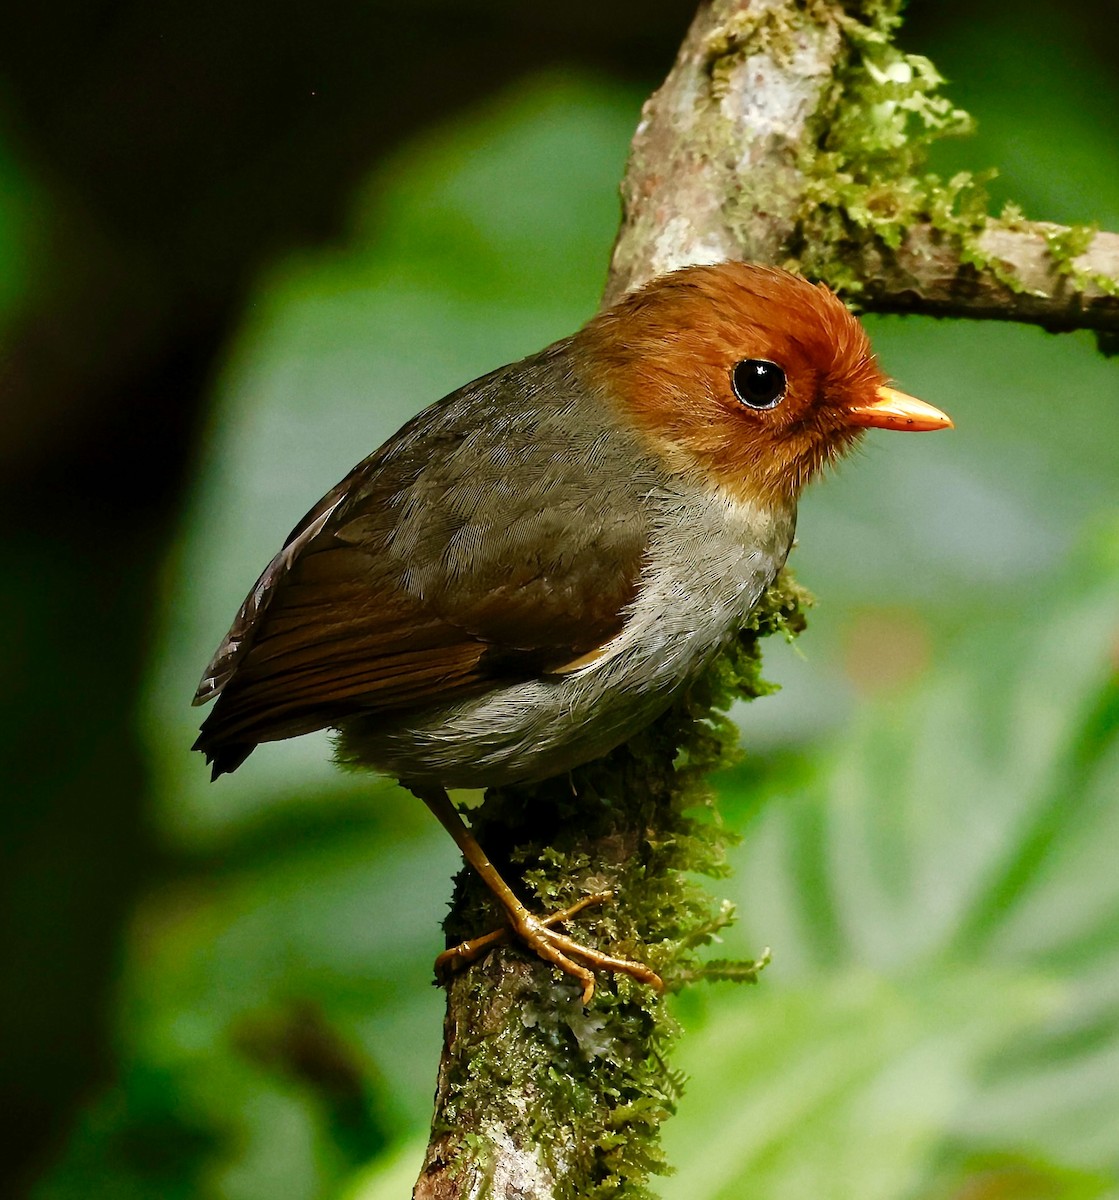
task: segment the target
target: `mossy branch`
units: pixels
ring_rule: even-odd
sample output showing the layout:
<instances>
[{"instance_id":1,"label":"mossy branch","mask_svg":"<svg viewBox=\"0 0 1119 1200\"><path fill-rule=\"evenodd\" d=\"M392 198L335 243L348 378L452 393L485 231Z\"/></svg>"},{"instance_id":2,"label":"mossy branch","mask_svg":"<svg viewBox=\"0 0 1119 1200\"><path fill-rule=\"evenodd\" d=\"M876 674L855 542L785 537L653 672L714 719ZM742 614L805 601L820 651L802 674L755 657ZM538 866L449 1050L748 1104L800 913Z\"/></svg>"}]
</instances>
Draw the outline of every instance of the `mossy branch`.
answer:
<instances>
[{"instance_id":1,"label":"mossy branch","mask_svg":"<svg viewBox=\"0 0 1119 1200\"><path fill-rule=\"evenodd\" d=\"M646 103L623 186L624 213L604 301L682 264L737 258L780 264L827 281L859 308L1031 321L1053 329L1090 328L1119 339L1119 236L1026 221L1015 211L989 217L983 177L962 174L943 182L924 170L930 141L969 130L969 118L940 95L941 80L930 63L893 45L902 0L708 0L702 4L665 85ZM661 997L626 978L601 977L593 1006L584 1010L575 984L513 947L501 947L451 980L432 1137L415 1196L423 1200L643 1197L649 1175L662 1169L658 1125L672 1110L681 1082L665 1062L676 1029ZM705 778L735 753L735 731L720 714L735 695L761 695L759 641L766 633L798 631L806 597L783 575L729 653L649 730L600 762L540 786L490 792L471 823L498 866L540 910L563 908L591 893L611 890L616 900L580 914L574 936L615 955L647 961L675 989L699 979L753 980L764 963L704 962L700 952L734 916L696 884L695 874L719 875L729 835L719 822ZM447 928L451 942L486 932L501 921L485 889L467 872L460 876Z\"/></svg>"},{"instance_id":2,"label":"mossy branch","mask_svg":"<svg viewBox=\"0 0 1119 1200\"><path fill-rule=\"evenodd\" d=\"M662 996L624 976L600 975L592 1007L584 1009L576 982L519 949L503 946L451 980L432 1137L415 1196L421 1200L463 1200L467 1197L591 1200L645 1197L647 1176L664 1169L658 1138L659 1124L671 1113L682 1082L665 1063L677 1029ZM471 824L495 863L539 912L554 911L595 892L613 891L615 901L587 910L573 923L575 936L615 955L642 959L660 973L670 992L700 978L752 982L766 962L703 961L701 952L733 919L733 907L713 901L695 875L722 875L731 834L720 822L706 777L737 757L737 730L724 713L734 698L761 696L771 689L761 678L760 640L773 632L792 637L803 628L807 595L785 574L774 584L730 649L651 727L604 759L537 786L490 791ZM452 943L499 926L502 919L490 893L471 871L461 872L446 931Z\"/></svg>"},{"instance_id":3,"label":"mossy branch","mask_svg":"<svg viewBox=\"0 0 1119 1200\"><path fill-rule=\"evenodd\" d=\"M1030 322L1054 331L1092 329L1109 352L1119 340L1119 234L1026 220L1012 205L998 217L990 216L985 174L961 173L945 181L926 171L930 143L971 131L971 119L941 95L942 79L927 58L902 52L893 42L902 0L720 0L702 5L666 83L646 104L623 187L624 219L616 246L607 300L674 266L733 257L775 263L827 281L859 309Z\"/></svg>"}]
</instances>

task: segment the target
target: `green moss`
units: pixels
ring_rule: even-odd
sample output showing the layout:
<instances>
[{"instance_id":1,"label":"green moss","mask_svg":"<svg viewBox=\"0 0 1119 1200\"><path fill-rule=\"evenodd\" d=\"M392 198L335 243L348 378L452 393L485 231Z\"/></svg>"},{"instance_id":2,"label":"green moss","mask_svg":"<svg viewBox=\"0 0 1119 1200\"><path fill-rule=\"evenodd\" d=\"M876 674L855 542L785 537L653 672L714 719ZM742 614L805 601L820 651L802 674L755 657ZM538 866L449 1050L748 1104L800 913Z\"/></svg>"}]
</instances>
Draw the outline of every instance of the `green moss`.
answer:
<instances>
[{"instance_id":1,"label":"green moss","mask_svg":"<svg viewBox=\"0 0 1119 1200\"><path fill-rule=\"evenodd\" d=\"M779 64L786 62L799 37L836 22L844 44L837 68L798 153L796 195L763 196L758 180L743 180L738 206L746 220L752 213L796 205L785 266L825 281L857 303L867 275L866 261L877 249L897 250L911 226L931 222L942 235L958 242L962 262L991 272L1014 291L1021 287L1016 275L983 251L980 240L990 214L986 185L993 173L961 172L945 180L927 170L929 147L940 138L966 135L974 129L970 116L943 96L943 79L928 58L900 51L891 38L900 22L901 0L854 0L840 9L810 1L756 18L741 17L709 47L711 74L719 95L719 83L744 56L767 53ZM1071 256L1055 245L1055 261L1071 270ZM772 186L787 189L787 180Z\"/></svg>"},{"instance_id":2,"label":"green moss","mask_svg":"<svg viewBox=\"0 0 1119 1200\"><path fill-rule=\"evenodd\" d=\"M1076 266L1075 260L1086 252L1099 231L1098 225L1093 223L1069 226L1055 226L1044 228L1045 238L1051 257L1059 274L1070 279L1079 287L1094 286L1106 294L1113 296L1119 295L1119 281L1109 276L1084 270Z\"/></svg>"},{"instance_id":3,"label":"green moss","mask_svg":"<svg viewBox=\"0 0 1119 1200\"><path fill-rule=\"evenodd\" d=\"M857 305L878 249L897 250L911 225L927 223L957 246L961 263L989 273L1014 293L1026 290L1016 271L984 249L980 240L990 221L987 184L996 172L961 172L946 180L926 170L930 146L940 138L969 135L974 126L971 117L941 94L945 82L928 58L902 52L891 40L900 19L902 0L866 0L847 5L840 22L846 46L842 63L815 118L813 136L806 139L797 164L805 181L790 243L788 267L825 281ZM1094 225L1054 226L1045 234L1053 270L1080 288L1093 286L1108 295L1119 295L1119 280L1078 268L1075 260L1086 251L1098 230ZM1027 225L1019 207L1007 204L999 221L1010 228ZM1100 335L1100 350L1109 352L1107 338ZM812 5L806 6L805 19L812 19Z\"/></svg>"},{"instance_id":4,"label":"green moss","mask_svg":"<svg viewBox=\"0 0 1119 1200\"><path fill-rule=\"evenodd\" d=\"M910 226L927 221L962 245L964 262L996 268L981 251L978 240L989 214L985 184L990 176L961 172L946 181L926 170L929 148L939 138L969 134L974 126L970 116L941 94L944 81L928 58L902 52L890 38L899 21L900 3L884 1L850 6L841 26L846 45L845 59L816 117L816 137L807 140L798 163L806 182L792 249L800 269L857 298L863 287L861 264L865 250L878 244L892 250L899 248Z\"/></svg>"},{"instance_id":5,"label":"green moss","mask_svg":"<svg viewBox=\"0 0 1119 1200\"><path fill-rule=\"evenodd\" d=\"M731 834L719 820L707 776L738 758L736 729L724 713L735 698L761 696L773 690L761 675L760 640L773 632L791 638L802 630L808 598L788 574L780 576L727 652L651 727L601 761L533 787L491 791L472 821L480 840L534 908L542 912L567 906L588 893L609 889L617 899L585 912L568 926L571 935L612 954L644 961L660 972L670 991L698 979L753 981L764 962L703 962L703 950L733 919L733 906L712 900L698 877L723 875ZM664 1063L678 1030L660 995L624 976L599 975L594 1003L585 1010L574 982L516 948L491 953L451 981L451 1010L457 1017L443 1081L441 1110L448 1136L446 1155L478 1162L499 1131L506 1158L510 1143L533 1157L553 1179L555 1197L645 1198L647 1177L666 1168L657 1138L661 1121L673 1111L682 1081ZM501 924L488 893L469 872L461 873L447 931L455 941Z\"/></svg>"},{"instance_id":6,"label":"green moss","mask_svg":"<svg viewBox=\"0 0 1119 1200\"><path fill-rule=\"evenodd\" d=\"M714 80L716 96L721 93L723 80L731 68L735 59L744 54L765 54L784 67L792 62L799 43L799 36L806 23L823 23L831 18L833 11L829 0L804 0L798 9L768 8L759 12L749 9L738 12L710 39L705 47L709 72Z\"/></svg>"}]
</instances>

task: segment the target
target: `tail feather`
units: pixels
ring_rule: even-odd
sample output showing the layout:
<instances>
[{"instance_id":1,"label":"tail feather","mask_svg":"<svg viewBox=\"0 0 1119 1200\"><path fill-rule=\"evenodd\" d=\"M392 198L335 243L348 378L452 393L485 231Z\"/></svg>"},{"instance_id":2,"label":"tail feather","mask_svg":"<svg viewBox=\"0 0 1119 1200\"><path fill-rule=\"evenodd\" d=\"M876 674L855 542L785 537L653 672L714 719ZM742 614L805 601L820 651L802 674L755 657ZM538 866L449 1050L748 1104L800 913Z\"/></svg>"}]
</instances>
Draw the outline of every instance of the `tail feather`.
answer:
<instances>
[{"instance_id":1,"label":"tail feather","mask_svg":"<svg viewBox=\"0 0 1119 1200\"><path fill-rule=\"evenodd\" d=\"M207 762L211 767L211 781L216 781L221 775L235 771L248 757L255 748L255 743L248 742L219 744L211 741L204 729L191 749L203 752Z\"/></svg>"}]
</instances>

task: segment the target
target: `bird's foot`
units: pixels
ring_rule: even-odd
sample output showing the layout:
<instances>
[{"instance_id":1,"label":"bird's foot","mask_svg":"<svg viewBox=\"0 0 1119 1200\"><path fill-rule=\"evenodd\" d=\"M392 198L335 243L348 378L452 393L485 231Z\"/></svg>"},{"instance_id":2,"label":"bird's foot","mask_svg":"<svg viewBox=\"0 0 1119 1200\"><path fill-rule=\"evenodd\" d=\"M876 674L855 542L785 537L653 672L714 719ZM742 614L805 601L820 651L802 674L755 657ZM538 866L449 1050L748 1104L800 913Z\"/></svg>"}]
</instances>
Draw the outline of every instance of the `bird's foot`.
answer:
<instances>
[{"instance_id":1,"label":"bird's foot","mask_svg":"<svg viewBox=\"0 0 1119 1200\"><path fill-rule=\"evenodd\" d=\"M561 911L546 917L535 917L522 907L510 912L510 925L451 947L435 959L435 975L441 980L479 958L490 949L514 937L540 957L577 979L582 983L582 1003L588 1006L594 994L595 978L591 968L625 974L659 991L663 990L663 981L652 969L642 963L612 956L580 943L555 929L588 907L606 902L613 896L610 891L590 895Z\"/></svg>"}]
</instances>

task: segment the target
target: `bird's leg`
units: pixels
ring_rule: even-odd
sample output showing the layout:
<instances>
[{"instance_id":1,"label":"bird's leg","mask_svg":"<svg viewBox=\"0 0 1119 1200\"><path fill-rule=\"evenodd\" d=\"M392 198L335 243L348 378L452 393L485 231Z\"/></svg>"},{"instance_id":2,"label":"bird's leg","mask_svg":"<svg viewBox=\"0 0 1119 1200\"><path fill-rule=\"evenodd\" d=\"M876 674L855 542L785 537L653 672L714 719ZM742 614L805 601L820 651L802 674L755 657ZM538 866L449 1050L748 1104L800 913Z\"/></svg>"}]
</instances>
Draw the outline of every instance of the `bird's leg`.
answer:
<instances>
[{"instance_id":1,"label":"bird's leg","mask_svg":"<svg viewBox=\"0 0 1119 1200\"><path fill-rule=\"evenodd\" d=\"M578 942L555 930L553 926L564 922L591 905L604 902L612 893L606 892L587 896L560 912L541 918L530 913L508 886L467 827L444 789L440 787L411 786L411 790L425 803L451 836L467 860L504 908L510 926L459 944L438 956L435 965L437 977L457 969L476 959L512 934L540 957L582 982L582 1003L589 1004L594 992L594 976L589 967L626 974L659 990L664 987L660 977L644 964L608 955Z\"/></svg>"}]
</instances>

